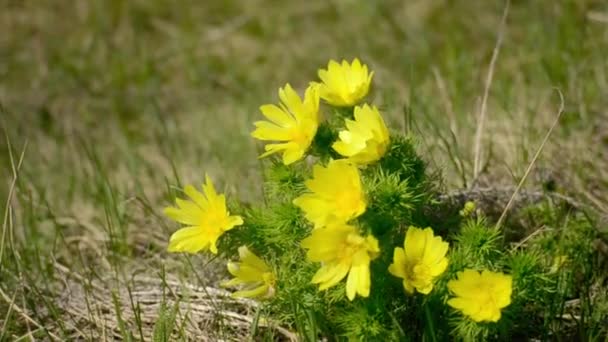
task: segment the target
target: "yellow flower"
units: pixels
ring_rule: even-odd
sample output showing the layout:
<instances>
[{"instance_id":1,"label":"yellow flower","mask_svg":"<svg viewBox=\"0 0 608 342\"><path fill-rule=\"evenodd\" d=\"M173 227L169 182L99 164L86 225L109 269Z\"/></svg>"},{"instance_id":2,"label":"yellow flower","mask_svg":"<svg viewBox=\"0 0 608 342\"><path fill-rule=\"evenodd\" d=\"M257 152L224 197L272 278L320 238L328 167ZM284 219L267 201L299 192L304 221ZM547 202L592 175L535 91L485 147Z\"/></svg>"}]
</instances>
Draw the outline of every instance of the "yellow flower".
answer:
<instances>
[{"instance_id":1,"label":"yellow flower","mask_svg":"<svg viewBox=\"0 0 608 342\"><path fill-rule=\"evenodd\" d=\"M303 240L301 244L303 248L307 249L307 256L310 261L323 263L321 268L317 271L312 280L313 284L320 284L319 290L324 290L338 284L348 274L346 293L349 300L353 300L357 294L368 298L370 290L370 272L369 265L371 261L377 257L380 251L377 240L371 235L365 237L361 236L353 226L342 224L314 230L310 236Z\"/></svg>"},{"instance_id":2,"label":"yellow flower","mask_svg":"<svg viewBox=\"0 0 608 342\"><path fill-rule=\"evenodd\" d=\"M501 317L501 309L507 306L511 303L512 286L512 277L506 274L493 272L485 270L481 273L471 269L467 269L457 274L458 279L449 281L446 287L457 297L449 299L447 303L452 307L461 311L464 315L468 316L476 322L486 321L497 322Z\"/></svg>"},{"instance_id":3,"label":"yellow flower","mask_svg":"<svg viewBox=\"0 0 608 342\"><path fill-rule=\"evenodd\" d=\"M234 297L242 297L253 298L258 297L267 298L274 295L276 278L268 265L261 259L253 253L245 246L241 246L238 250L240 262L229 262L227 266L230 273L235 277L227 282L222 283L222 286L229 287L243 285L242 290L236 292L231 295Z\"/></svg>"},{"instance_id":4,"label":"yellow flower","mask_svg":"<svg viewBox=\"0 0 608 342\"><path fill-rule=\"evenodd\" d=\"M356 57L351 64L344 60L340 64L333 60L329 61L327 69L319 69L318 75L322 82L319 89L321 98L331 105L342 107L348 107L356 104L368 94L374 72L368 73L368 69L366 65L362 65Z\"/></svg>"},{"instance_id":5,"label":"yellow flower","mask_svg":"<svg viewBox=\"0 0 608 342\"><path fill-rule=\"evenodd\" d=\"M216 243L219 237L226 231L244 223L240 216L231 216L226 207L226 200L224 195L217 194L209 176L206 176L206 184L202 184L203 194L190 185L187 186L183 189L190 200L176 199L177 207L166 207L163 213L172 219L187 226L177 231L171 236L168 248L168 252L182 252L195 253L201 250L209 249L212 253L217 254L217 250Z\"/></svg>"},{"instance_id":6,"label":"yellow flower","mask_svg":"<svg viewBox=\"0 0 608 342\"><path fill-rule=\"evenodd\" d=\"M366 205L358 169L346 160L331 160L326 168L320 165L315 165L313 169L313 179L307 180L305 184L312 193L306 193L293 200L293 203L304 211L306 218L314 224L316 228L323 227L331 223L345 223L354 218L360 215L365 211Z\"/></svg>"},{"instance_id":7,"label":"yellow flower","mask_svg":"<svg viewBox=\"0 0 608 342\"><path fill-rule=\"evenodd\" d=\"M445 256L448 249L448 243L442 241L441 237L434 235L431 228L421 229L414 227L410 227L407 232L404 243L404 248L395 248L394 253L393 262L389 267L389 272L395 276L403 279L403 286L408 293L412 294L416 291L427 295L432 289L435 278L441 274L446 270L448 264L448 260Z\"/></svg>"},{"instance_id":8,"label":"yellow flower","mask_svg":"<svg viewBox=\"0 0 608 342\"><path fill-rule=\"evenodd\" d=\"M273 143L265 145L265 151L260 158L283 151L283 164L288 165L301 159L311 144L317 130L320 118L319 109L319 99L318 86L314 85L309 86L305 93L303 101L288 83L284 88L279 89L279 96L281 103L278 105L268 104L260 107L261 113L270 121L258 121L253 124L257 127L251 134L254 138L265 141L279 141L283 143Z\"/></svg>"},{"instance_id":9,"label":"yellow flower","mask_svg":"<svg viewBox=\"0 0 608 342\"><path fill-rule=\"evenodd\" d=\"M340 141L335 142L332 147L340 154L348 158L353 162L360 164L367 164L379 160L385 153L389 144L389 133L381 115L375 106L370 107L366 103L363 107L357 106L354 109L354 121L346 118L346 124L347 130L343 130L339 134Z\"/></svg>"}]
</instances>

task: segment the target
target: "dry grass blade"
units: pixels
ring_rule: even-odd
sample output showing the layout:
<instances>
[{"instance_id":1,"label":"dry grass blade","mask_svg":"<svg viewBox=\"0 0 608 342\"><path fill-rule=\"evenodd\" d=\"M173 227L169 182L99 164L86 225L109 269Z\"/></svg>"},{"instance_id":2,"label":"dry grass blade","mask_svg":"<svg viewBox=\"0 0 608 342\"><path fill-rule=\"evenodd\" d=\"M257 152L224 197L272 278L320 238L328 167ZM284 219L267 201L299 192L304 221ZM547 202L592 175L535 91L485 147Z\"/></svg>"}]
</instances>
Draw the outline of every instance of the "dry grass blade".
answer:
<instances>
[{"instance_id":1,"label":"dry grass blade","mask_svg":"<svg viewBox=\"0 0 608 342\"><path fill-rule=\"evenodd\" d=\"M12 298L11 299L9 305L9 307L5 316L4 322L0 331L0 341L4 341L5 334L7 330L6 330L11 314L12 314L13 306L17 293L17 291L15 291Z\"/></svg>"},{"instance_id":2,"label":"dry grass blade","mask_svg":"<svg viewBox=\"0 0 608 342\"><path fill-rule=\"evenodd\" d=\"M608 24L608 13L606 13L598 11L589 11L587 14L587 18L590 20L595 21L601 23Z\"/></svg>"},{"instance_id":3,"label":"dry grass blade","mask_svg":"<svg viewBox=\"0 0 608 342\"><path fill-rule=\"evenodd\" d=\"M4 253L6 234L8 229L9 223L10 204L12 199L18 176L20 168L21 168L27 146L27 140L25 143L16 166L15 165L12 153L12 149L8 135L5 130L5 135L11 163L11 167L13 172L13 179L10 186L5 206L4 216L2 228L2 235L0 239L0 265L2 262Z\"/></svg>"},{"instance_id":4,"label":"dry grass blade","mask_svg":"<svg viewBox=\"0 0 608 342\"><path fill-rule=\"evenodd\" d=\"M0 296L5 300L7 304L11 307L24 319L28 322L34 325L38 328L44 330L54 339L59 341L63 340L61 338L49 331L43 326L30 317L27 313L14 303L14 302L0 287Z\"/></svg>"},{"instance_id":5,"label":"dry grass blade","mask_svg":"<svg viewBox=\"0 0 608 342\"><path fill-rule=\"evenodd\" d=\"M252 313L258 306L256 301L231 298L230 292L212 287L202 287L180 282L175 279L162 279L140 275L133 277L130 289L123 285L111 289L107 287L111 282L88 282L57 262L57 269L65 275L63 296L58 302L59 307L72 317L73 324L101 339L103 334L121 338L121 327L113 308L117 303L128 329L133 328L135 313L133 306L127 304L131 298L138 308L142 334L147 339L153 336L154 327L158 319L158 314L162 307L176 307L178 311L177 326L182 327L180 333L189 339L211 341L227 337L220 334L228 332L231 340L249 336L249 330L254 321ZM298 339L294 333L268 319L262 319L258 321L259 327L273 330L285 340L294 341ZM70 327L74 334L84 338L82 333ZM116 302L113 304L112 293L115 293ZM92 287L95 291L87 291L86 287ZM177 329L168 333L177 334ZM222 325L222 332L217 328Z\"/></svg>"},{"instance_id":6,"label":"dry grass blade","mask_svg":"<svg viewBox=\"0 0 608 342\"><path fill-rule=\"evenodd\" d=\"M451 100L444 80L438 68L434 66L432 70L440 97L444 105L445 111L449 119L450 129L453 135L457 136L458 131L456 119L456 115L454 111L453 104Z\"/></svg>"},{"instance_id":7,"label":"dry grass blade","mask_svg":"<svg viewBox=\"0 0 608 342\"><path fill-rule=\"evenodd\" d=\"M472 184L474 184L481 170L481 145L487 109L487 102L492 81L495 67L504 36L504 32L506 27L506 20L508 15L510 4L510 0L507 0L501 21L496 43L493 51L485 84L484 92L481 104L478 124L476 132L475 143L474 166L474 180Z\"/></svg>"},{"instance_id":8,"label":"dry grass blade","mask_svg":"<svg viewBox=\"0 0 608 342\"><path fill-rule=\"evenodd\" d=\"M558 123L564 110L564 98L562 93L557 88L557 91L560 97L560 106L556 117L553 123L536 152L532 160L528 166L523 176L518 184L505 208L501 215L496 224L495 229L499 230L501 226L505 219L507 214L525 181L533 168L545 145Z\"/></svg>"}]
</instances>

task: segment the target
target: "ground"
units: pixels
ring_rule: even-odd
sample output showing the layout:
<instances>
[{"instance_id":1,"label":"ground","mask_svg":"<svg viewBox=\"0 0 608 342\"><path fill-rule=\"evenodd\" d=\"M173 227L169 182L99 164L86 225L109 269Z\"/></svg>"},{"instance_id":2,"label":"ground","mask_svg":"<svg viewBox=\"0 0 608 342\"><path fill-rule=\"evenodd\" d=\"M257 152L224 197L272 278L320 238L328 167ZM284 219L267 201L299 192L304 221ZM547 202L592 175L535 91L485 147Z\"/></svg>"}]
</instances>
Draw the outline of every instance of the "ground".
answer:
<instances>
[{"instance_id":1,"label":"ground","mask_svg":"<svg viewBox=\"0 0 608 342\"><path fill-rule=\"evenodd\" d=\"M344 0L299 2L249 1L147 1L25 2L0 0L0 56L1 198L5 200L0 252L0 315L3 327L0 340L78 338L94 340L133 336L141 339L161 330L158 323L171 319L162 288L194 303L187 318L198 323L183 325L179 333L186 338L218 322L210 313L217 281L225 277L224 261L200 256L186 257L165 252L169 235L178 227L163 216L162 208L171 204L173 189L187 183L202 183L207 172L226 193L245 202L260 201L259 145L249 136L262 104L277 102L277 89L288 82L301 92L329 59L359 58L375 72L372 98L380 105L391 129L413 133L431 170L442 173L444 193L470 188L508 188L519 184L563 104L564 111L524 184L529 191L551 190L579 201L605 216L608 212L608 4L601 0L511 1L503 26L504 1L364 1ZM247 329L251 318L241 309L254 303L226 303L241 308L230 311L234 331Z\"/></svg>"}]
</instances>

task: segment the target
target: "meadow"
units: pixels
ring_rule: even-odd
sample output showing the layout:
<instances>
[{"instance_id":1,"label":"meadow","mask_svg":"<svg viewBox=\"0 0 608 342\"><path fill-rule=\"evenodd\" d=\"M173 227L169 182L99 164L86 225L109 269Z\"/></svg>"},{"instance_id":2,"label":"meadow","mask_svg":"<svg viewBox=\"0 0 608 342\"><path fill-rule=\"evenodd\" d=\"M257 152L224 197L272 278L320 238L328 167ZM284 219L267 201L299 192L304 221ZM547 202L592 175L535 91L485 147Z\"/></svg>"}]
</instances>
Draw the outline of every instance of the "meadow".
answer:
<instances>
[{"instance_id":1,"label":"meadow","mask_svg":"<svg viewBox=\"0 0 608 342\"><path fill-rule=\"evenodd\" d=\"M261 319L255 301L227 298L219 282L227 278L225 257L167 253L168 237L179 227L162 213L185 184L201 184L208 173L220 191L244 203L258 204L264 201L261 143L252 139L253 122L261 119L260 105L277 102L277 89L289 82L300 94L328 61L358 58L375 72L370 97L381 110L389 128L415 138L416 150L437 182L440 198L455 201L459 206L473 200L490 222L505 220L510 243L517 248L548 232L564 231L564 240L543 241L545 248L559 250L563 244L574 243L590 268L583 275L572 274L566 282L589 281L584 290L571 292L560 311L564 324L541 337L558 340L606 340L608 309L608 113L608 3L602 0L510 1L507 12L504 1L362 1L346 0L291 2L230 0L226 1L109 0L28 2L0 0L0 189L3 219L0 241L0 341L67 340L232 340L258 336L262 339L308 339L296 325L272 323L272 317ZM584 225L586 240L572 232Z\"/></svg>"}]
</instances>

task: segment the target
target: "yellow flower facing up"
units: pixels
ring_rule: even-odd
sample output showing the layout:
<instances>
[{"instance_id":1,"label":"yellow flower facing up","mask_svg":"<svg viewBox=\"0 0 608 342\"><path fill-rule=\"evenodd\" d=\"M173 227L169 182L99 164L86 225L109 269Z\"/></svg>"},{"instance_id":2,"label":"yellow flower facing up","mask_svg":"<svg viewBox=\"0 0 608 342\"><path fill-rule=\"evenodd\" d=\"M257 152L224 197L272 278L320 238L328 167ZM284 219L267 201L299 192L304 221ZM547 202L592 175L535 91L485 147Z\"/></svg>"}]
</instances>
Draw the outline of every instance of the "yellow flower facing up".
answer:
<instances>
[{"instance_id":1,"label":"yellow flower facing up","mask_svg":"<svg viewBox=\"0 0 608 342\"><path fill-rule=\"evenodd\" d=\"M368 297L370 292L370 262L378 256L380 251L377 240L371 235L365 237L360 235L355 227L344 224L314 230L310 236L303 240L301 244L303 248L307 249L307 256L310 261L323 263L321 267L313 277L312 283L320 285L319 290L324 290L336 285L348 275L346 286L346 293L349 300L353 300L357 294L363 297Z\"/></svg>"},{"instance_id":2,"label":"yellow flower facing up","mask_svg":"<svg viewBox=\"0 0 608 342\"><path fill-rule=\"evenodd\" d=\"M222 283L222 286L227 287L241 286L241 290L232 294L233 297L260 298L268 298L273 296L275 292L275 287L276 277L268 265L261 259L253 253L245 246L241 246L238 250L240 262L229 262L227 266L230 273L234 278L226 282Z\"/></svg>"},{"instance_id":3,"label":"yellow flower facing up","mask_svg":"<svg viewBox=\"0 0 608 342\"><path fill-rule=\"evenodd\" d=\"M448 243L443 241L440 236L434 236L432 228L420 229L411 226L407 231L404 243L404 248L395 248L394 253L393 262L389 267L389 272L395 276L403 279L403 285L406 291L412 295L415 291L425 294L430 293L433 288L434 280L447 269L448 260L445 256L448 249Z\"/></svg>"},{"instance_id":4,"label":"yellow flower facing up","mask_svg":"<svg viewBox=\"0 0 608 342\"><path fill-rule=\"evenodd\" d=\"M360 215L365 211L366 207L365 197L362 188L359 172L357 168L346 160L331 160L326 168L320 165L315 165L313 169L313 178L305 182L306 186L313 193L306 193L293 200L293 203L304 211L306 218L314 224L316 229L334 223L345 223L354 218Z\"/></svg>"},{"instance_id":5,"label":"yellow flower facing up","mask_svg":"<svg viewBox=\"0 0 608 342\"><path fill-rule=\"evenodd\" d=\"M340 64L333 60L329 61L327 69L319 69L318 75L322 82L319 89L321 98L325 100L329 104L340 107L349 107L356 104L368 94L374 72L369 73L367 66L362 64L356 57L351 64L344 60Z\"/></svg>"},{"instance_id":6,"label":"yellow flower facing up","mask_svg":"<svg viewBox=\"0 0 608 342\"><path fill-rule=\"evenodd\" d=\"M226 200L224 194L218 195L210 178L206 175L206 184L202 184L204 194L189 185L184 188L184 192L188 196L190 200L176 199L177 207L169 207L165 208L164 213L170 218L187 226L177 231L171 236L168 248L168 252L182 252L193 253L209 249L212 253L217 254L217 250L216 243L219 237L226 231L244 223L240 216L231 216L226 207Z\"/></svg>"},{"instance_id":7,"label":"yellow flower facing up","mask_svg":"<svg viewBox=\"0 0 608 342\"><path fill-rule=\"evenodd\" d=\"M389 133L387 128L381 115L376 107L365 104L361 107L357 105L354 109L354 121L349 119L345 121L347 130L343 130L339 134L340 141L335 142L332 146L339 154L358 164L366 164L374 162L380 159L385 153L389 144Z\"/></svg>"},{"instance_id":8,"label":"yellow flower facing up","mask_svg":"<svg viewBox=\"0 0 608 342\"><path fill-rule=\"evenodd\" d=\"M501 309L507 306L511 303L512 286L512 277L506 274L493 272L486 270L479 272L471 269L467 269L457 273L457 279L448 281L447 287L456 297L449 299L447 303L452 307L458 310L476 322L488 321L497 322L501 317Z\"/></svg>"},{"instance_id":9,"label":"yellow flower facing up","mask_svg":"<svg viewBox=\"0 0 608 342\"><path fill-rule=\"evenodd\" d=\"M258 121L253 124L257 127L251 134L254 138L265 141L278 141L282 143L270 143L265 146L265 151L260 158L283 151L283 164L288 165L302 159L312 142L317 131L320 119L318 86L312 85L306 90L303 101L288 83L284 88L279 89L280 105L267 104L260 107L261 113L270 121Z\"/></svg>"}]
</instances>

